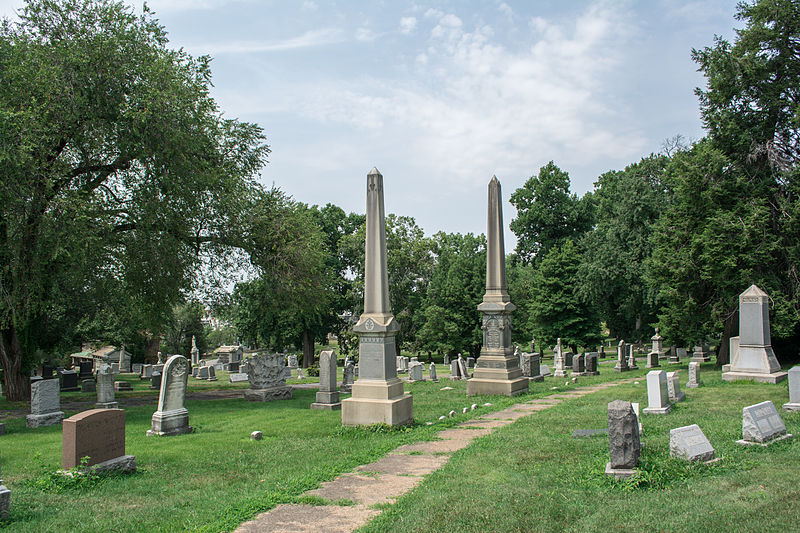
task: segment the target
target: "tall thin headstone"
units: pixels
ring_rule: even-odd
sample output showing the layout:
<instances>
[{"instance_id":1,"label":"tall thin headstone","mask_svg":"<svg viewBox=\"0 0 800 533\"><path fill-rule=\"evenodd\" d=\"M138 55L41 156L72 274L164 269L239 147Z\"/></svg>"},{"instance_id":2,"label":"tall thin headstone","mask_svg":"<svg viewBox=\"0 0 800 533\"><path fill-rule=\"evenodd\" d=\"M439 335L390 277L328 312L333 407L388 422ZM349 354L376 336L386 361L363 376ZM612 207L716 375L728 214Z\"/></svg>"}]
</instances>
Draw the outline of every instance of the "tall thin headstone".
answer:
<instances>
[{"instance_id":1,"label":"tall thin headstone","mask_svg":"<svg viewBox=\"0 0 800 533\"><path fill-rule=\"evenodd\" d=\"M438 380L436 368L435 363L431 362L429 366L429 379L433 382L438 382Z\"/></svg>"},{"instance_id":2,"label":"tall thin headstone","mask_svg":"<svg viewBox=\"0 0 800 533\"><path fill-rule=\"evenodd\" d=\"M628 368L631 370L637 370L638 366L636 362L634 345L631 343L625 343L625 349L628 354Z\"/></svg>"},{"instance_id":3,"label":"tall thin headstone","mask_svg":"<svg viewBox=\"0 0 800 533\"><path fill-rule=\"evenodd\" d=\"M566 377L566 362L564 356L561 342L561 338L558 338L556 345L554 348L554 364L553 377Z\"/></svg>"},{"instance_id":4,"label":"tall thin headstone","mask_svg":"<svg viewBox=\"0 0 800 533\"><path fill-rule=\"evenodd\" d=\"M605 473L616 478L628 478L634 475L640 454L640 438L637 417L630 402L619 400L608 403L608 420L610 461L607 463Z\"/></svg>"},{"instance_id":5,"label":"tall thin headstone","mask_svg":"<svg viewBox=\"0 0 800 533\"><path fill-rule=\"evenodd\" d=\"M403 425L413 421L413 408L411 396L404 392L403 382L397 377L395 337L401 328L391 312L388 281L384 211L383 176L374 167L367 176L364 296L364 310L353 330L359 337L359 377L352 387L352 397L342 400L342 425L367 425L384 422L389 425Z\"/></svg>"},{"instance_id":6,"label":"tall thin headstone","mask_svg":"<svg viewBox=\"0 0 800 533\"><path fill-rule=\"evenodd\" d=\"M617 349L617 361L613 371L618 372L629 371L628 365L627 356L625 352L625 344L624 340L620 340Z\"/></svg>"},{"instance_id":7,"label":"tall thin headstone","mask_svg":"<svg viewBox=\"0 0 800 533\"><path fill-rule=\"evenodd\" d=\"M699 378L699 371L700 363L696 362L689 362L688 367L688 371L689 379L687 383L687 388L696 388L703 384L702 383Z\"/></svg>"},{"instance_id":8,"label":"tall thin headstone","mask_svg":"<svg viewBox=\"0 0 800 533\"><path fill-rule=\"evenodd\" d=\"M517 308L510 300L507 288L504 245L504 229L502 211L501 187L497 178L493 176L488 185L487 247L486 290L482 303L477 307L482 315L483 345L472 378L467 381L467 396L490 394L512 396L527 392L529 387L529 380L522 375L518 358L514 356L511 338L511 314Z\"/></svg>"},{"instance_id":9,"label":"tall thin headstone","mask_svg":"<svg viewBox=\"0 0 800 533\"><path fill-rule=\"evenodd\" d=\"M99 409L116 409L120 405L115 400L114 377L112 369L108 363L104 361L99 368L97 375L97 383L96 387L97 395L97 400L95 407Z\"/></svg>"},{"instance_id":10,"label":"tall thin headstone","mask_svg":"<svg viewBox=\"0 0 800 533\"><path fill-rule=\"evenodd\" d=\"M149 436L157 435L164 436L177 435L191 432L193 428L189 426L189 415L184 403L189 371L189 363L183 355L172 355L164 365L157 410L152 416L151 429L145 433Z\"/></svg>"},{"instance_id":11,"label":"tall thin headstone","mask_svg":"<svg viewBox=\"0 0 800 533\"><path fill-rule=\"evenodd\" d=\"M199 349L197 348L195 335L192 338L191 359L191 363L192 367L198 366L199 361Z\"/></svg>"},{"instance_id":12,"label":"tall thin headstone","mask_svg":"<svg viewBox=\"0 0 800 533\"><path fill-rule=\"evenodd\" d=\"M60 409L60 387L58 379L43 379L31 383L31 414L27 415L26 419L27 427L34 428L44 426L60 424L64 417L64 413Z\"/></svg>"},{"instance_id":13,"label":"tall thin headstone","mask_svg":"<svg viewBox=\"0 0 800 533\"><path fill-rule=\"evenodd\" d=\"M739 296L739 327L738 346L731 342L736 349L730 353L731 364L723 367L722 379L726 381L743 380L751 380L768 383L777 383L786 379L788 374L782 370L772 348L769 318L769 296L756 286L752 285Z\"/></svg>"},{"instance_id":14,"label":"tall thin headstone","mask_svg":"<svg viewBox=\"0 0 800 533\"><path fill-rule=\"evenodd\" d=\"M330 350L328 351L321 351L319 359L319 390L316 394L316 401L310 405L310 409L329 410L337 410L341 408L341 403L339 400L339 393L337 390L337 360L334 351Z\"/></svg>"},{"instance_id":15,"label":"tall thin headstone","mask_svg":"<svg viewBox=\"0 0 800 533\"><path fill-rule=\"evenodd\" d=\"M672 405L669 400L669 395L667 381L667 376L665 371L653 370L647 374L648 407L643 410L644 413L653 414L666 414L670 412Z\"/></svg>"}]
</instances>

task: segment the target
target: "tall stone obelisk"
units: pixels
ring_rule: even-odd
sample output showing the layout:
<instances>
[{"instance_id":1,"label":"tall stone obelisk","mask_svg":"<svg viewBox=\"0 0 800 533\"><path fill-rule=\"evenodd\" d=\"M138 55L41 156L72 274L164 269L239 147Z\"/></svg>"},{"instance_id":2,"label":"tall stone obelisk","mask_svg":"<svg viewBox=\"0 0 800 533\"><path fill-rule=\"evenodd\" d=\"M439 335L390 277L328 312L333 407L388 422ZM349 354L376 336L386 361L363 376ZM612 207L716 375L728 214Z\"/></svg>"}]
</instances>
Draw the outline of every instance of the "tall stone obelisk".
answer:
<instances>
[{"instance_id":1,"label":"tall stone obelisk","mask_svg":"<svg viewBox=\"0 0 800 533\"><path fill-rule=\"evenodd\" d=\"M467 396L490 394L513 396L528 391L529 379L522 375L518 358L513 355L513 347L511 341L511 314L517 307L511 303L508 293L506 278L502 210L501 185L494 175L488 186L487 262L486 279L486 290L482 303L477 307L482 315L483 345L473 376L467 383Z\"/></svg>"},{"instance_id":2,"label":"tall stone obelisk","mask_svg":"<svg viewBox=\"0 0 800 533\"><path fill-rule=\"evenodd\" d=\"M402 425L411 422L413 418L412 397L404 392L402 381L397 376L395 338L400 328L391 311L388 282L384 212L383 176L374 167L367 176L366 234L365 253L364 310L353 330L359 337L359 379L352 384L352 397L342 401L342 425L366 425L380 423L392 425Z\"/></svg>"}]
</instances>

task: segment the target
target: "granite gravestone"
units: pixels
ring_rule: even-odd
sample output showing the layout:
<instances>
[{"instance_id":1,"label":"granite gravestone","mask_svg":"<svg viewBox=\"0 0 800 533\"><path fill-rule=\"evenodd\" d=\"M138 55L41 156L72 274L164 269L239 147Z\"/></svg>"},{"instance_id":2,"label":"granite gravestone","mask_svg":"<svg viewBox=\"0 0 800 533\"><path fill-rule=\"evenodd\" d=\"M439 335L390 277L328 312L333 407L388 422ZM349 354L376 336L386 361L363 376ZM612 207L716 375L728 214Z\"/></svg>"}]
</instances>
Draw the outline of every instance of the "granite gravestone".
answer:
<instances>
[{"instance_id":1,"label":"granite gravestone","mask_svg":"<svg viewBox=\"0 0 800 533\"><path fill-rule=\"evenodd\" d=\"M543 376L541 375L540 362L540 356L537 354L531 354L523 353L521 357L522 359L522 367L523 375L529 378L530 381L543 381Z\"/></svg>"},{"instance_id":2,"label":"granite gravestone","mask_svg":"<svg viewBox=\"0 0 800 533\"><path fill-rule=\"evenodd\" d=\"M598 366L599 352L591 352L586 354L585 367L585 374L593 376L594 375L599 375Z\"/></svg>"},{"instance_id":3,"label":"granite gravestone","mask_svg":"<svg viewBox=\"0 0 800 533\"><path fill-rule=\"evenodd\" d=\"M126 381L115 381L114 383L114 387L115 391L128 391L132 390L132 387L130 383Z\"/></svg>"},{"instance_id":4,"label":"granite gravestone","mask_svg":"<svg viewBox=\"0 0 800 533\"><path fill-rule=\"evenodd\" d=\"M341 403L339 399L339 393L337 390L337 359L334 351L321 351L319 359L319 390L316 394L316 401L310 405L310 409L327 410L337 410L341 409Z\"/></svg>"},{"instance_id":5,"label":"granite gravestone","mask_svg":"<svg viewBox=\"0 0 800 533\"><path fill-rule=\"evenodd\" d=\"M699 379L699 371L700 363L692 361L688 365L688 370L689 380L687 383L687 388L696 388L703 384Z\"/></svg>"},{"instance_id":6,"label":"granite gravestone","mask_svg":"<svg viewBox=\"0 0 800 533\"><path fill-rule=\"evenodd\" d=\"M80 466L82 458L89 457L88 461L85 466L91 467L95 471L107 471L111 470L128 471L135 470L135 456L125 454L125 412L120 409L93 409L84 411L64 420L63 424L62 445L62 469L67 470Z\"/></svg>"},{"instance_id":7,"label":"granite gravestone","mask_svg":"<svg viewBox=\"0 0 800 533\"><path fill-rule=\"evenodd\" d=\"M731 338L730 365L724 365L722 377L723 381L746 380L752 380L768 383L777 383L787 378L788 373L782 370L771 345L771 338L769 316L769 297L754 284L739 296L739 338Z\"/></svg>"},{"instance_id":8,"label":"granite gravestone","mask_svg":"<svg viewBox=\"0 0 800 533\"><path fill-rule=\"evenodd\" d=\"M647 355L647 359L646 368L655 368L660 366L659 359L659 354L656 352L649 352Z\"/></svg>"},{"instance_id":9,"label":"granite gravestone","mask_svg":"<svg viewBox=\"0 0 800 533\"><path fill-rule=\"evenodd\" d=\"M151 422L151 429L145 433L149 436L157 435L162 436L169 436L189 433L193 430L189 425L189 414L184 404L190 364L187 359L180 355L173 355L166 362L163 369L157 411L153 414Z\"/></svg>"},{"instance_id":10,"label":"granite gravestone","mask_svg":"<svg viewBox=\"0 0 800 533\"><path fill-rule=\"evenodd\" d=\"M436 368L435 363L431 362L429 366L429 379L433 382L438 382L438 380Z\"/></svg>"},{"instance_id":11,"label":"granite gravestone","mask_svg":"<svg viewBox=\"0 0 800 533\"><path fill-rule=\"evenodd\" d=\"M678 364L680 363L680 359L678 353L678 348L675 346L673 346L669 349L668 354L668 359L670 364Z\"/></svg>"},{"instance_id":12,"label":"granite gravestone","mask_svg":"<svg viewBox=\"0 0 800 533\"><path fill-rule=\"evenodd\" d=\"M160 390L162 381L162 373L159 371L154 371L151 377L151 383L149 388L155 390Z\"/></svg>"},{"instance_id":13,"label":"granite gravestone","mask_svg":"<svg viewBox=\"0 0 800 533\"><path fill-rule=\"evenodd\" d=\"M216 367L214 366L209 366L208 369L208 376L207 380L210 381L215 381L217 380L216 375Z\"/></svg>"},{"instance_id":14,"label":"granite gravestone","mask_svg":"<svg viewBox=\"0 0 800 533\"><path fill-rule=\"evenodd\" d=\"M136 363L132 365L132 372L136 374L141 375L143 364L140 363Z\"/></svg>"},{"instance_id":15,"label":"granite gravestone","mask_svg":"<svg viewBox=\"0 0 800 533\"><path fill-rule=\"evenodd\" d=\"M694 346L691 361L697 362L699 363L708 362L712 361L708 351L704 350L704 346L699 345Z\"/></svg>"},{"instance_id":16,"label":"granite gravestone","mask_svg":"<svg viewBox=\"0 0 800 533\"><path fill-rule=\"evenodd\" d=\"M635 356L635 352L634 345L626 342L625 348L628 354L628 366L630 370L634 370L638 369L638 367Z\"/></svg>"},{"instance_id":17,"label":"granite gravestone","mask_svg":"<svg viewBox=\"0 0 800 533\"><path fill-rule=\"evenodd\" d=\"M540 365L540 373L542 377L542 378L547 377L551 377L552 375L550 368L548 365L544 364Z\"/></svg>"},{"instance_id":18,"label":"granite gravestone","mask_svg":"<svg viewBox=\"0 0 800 533\"><path fill-rule=\"evenodd\" d=\"M247 372L251 388L244 390L244 399L251 401L259 401L263 402L276 400L291 399L292 395L291 387L286 385L285 370L285 358L279 354L261 354L248 359Z\"/></svg>"},{"instance_id":19,"label":"granite gravestone","mask_svg":"<svg viewBox=\"0 0 800 533\"><path fill-rule=\"evenodd\" d=\"M628 366L627 355L625 348L625 344L624 340L620 340L617 349L617 361L613 371L618 372L623 372L629 370Z\"/></svg>"},{"instance_id":20,"label":"granite gravestone","mask_svg":"<svg viewBox=\"0 0 800 533\"><path fill-rule=\"evenodd\" d=\"M577 354L573 356L572 365L572 376L580 376L585 375L585 354Z\"/></svg>"},{"instance_id":21,"label":"granite gravestone","mask_svg":"<svg viewBox=\"0 0 800 533\"><path fill-rule=\"evenodd\" d=\"M197 347L196 340L195 336L192 336L192 345L190 353L191 359L191 366L193 367L198 366L199 362L199 350Z\"/></svg>"},{"instance_id":22,"label":"granite gravestone","mask_svg":"<svg viewBox=\"0 0 800 533\"><path fill-rule=\"evenodd\" d=\"M742 427L743 439L736 442L740 444L765 444L780 439L791 438L791 435L787 433L785 425L778 413L774 405L770 400L749 406L743 408L743 425Z\"/></svg>"},{"instance_id":23,"label":"granite gravestone","mask_svg":"<svg viewBox=\"0 0 800 533\"><path fill-rule=\"evenodd\" d=\"M685 394L680 389L679 376L677 371L673 372L667 372L667 383L669 400L673 403L677 403L681 401L685 398Z\"/></svg>"},{"instance_id":24,"label":"granite gravestone","mask_svg":"<svg viewBox=\"0 0 800 533\"><path fill-rule=\"evenodd\" d=\"M490 394L512 396L529 392L529 379L522 375L518 357L514 356L511 338L512 322L512 314L516 307L510 300L507 287L504 240L501 185L494 175L488 185L486 286L483 299L477 310L481 313L481 328L483 333L482 346L472 377L467 383L467 396Z\"/></svg>"},{"instance_id":25,"label":"granite gravestone","mask_svg":"<svg viewBox=\"0 0 800 533\"><path fill-rule=\"evenodd\" d=\"M792 411L800 410L800 366L795 366L788 371L789 391L789 402L784 404L783 405L783 410Z\"/></svg>"},{"instance_id":26,"label":"granite gravestone","mask_svg":"<svg viewBox=\"0 0 800 533\"><path fill-rule=\"evenodd\" d=\"M363 312L352 329L359 337L359 378L352 386L352 397L342 400L342 424L350 426L383 423L394 426L407 424L413 421L413 403L411 395L405 393L403 383L397 376L395 338L401 327L392 314L388 278L384 209L384 180L377 168L372 168L367 177L364 280L364 301Z\"/></svg>"},{"instance_id":27,"label":"granite gravestone","mask_svg":"<svg viewBox=\"0 0 800 533\"><path fill-rule=\"evenodd\" d=\"M413 382L424 381L423 372L423 364L419 362L411 362L409 366L409 381Z\"/></svg>"},{"instance_id":28,"label":"granite gravestone","mask_svg":"<svg viewBox=\"0 0 800 533\"><path fill-rule=\"evenodd\" d=\"M200 380L208 380L210 373L210 369L214 368L210 366L201 366L198 370L198 372L196 378Z\"/></svg>"},{"instance_id":29,"label":"granite gravestone","mask_svg":"<svg viewBox=\"0 0 800 533\"><path fill-rule=\"evenodd\" d=\"M554 363L553 377L566 377L566 364L562 348L561 342L561 338L558 338L555 346L553 355L554 357Z\"/></svg>"},{"instance_id":30,"label":"granite gravestone","mask_svg":"<svg viewBox=\"0 0 800 533\"><path fill-rule=\"evenodd\" d=\"M78 373L73 370L61 370L58 372L61 390L65 392L69 391L76 391L80 390L78 383Z\"/></svg>"},{"instance_id":31,"label":"granite gravestone","mask_svg":"<svg viewBox=\"0 0 800 533\"><path fill-rule=\"evenodd\" d=\"M707 462L714 459L715 451L706 437L700 428L696 423L692 425L686 426L670 430L670 456L692 461L702 461Z\"/></svg>"},{"instance_id":32,"label":"granite gravestone","mask_svg":"<svg viewBox=\"0 0 800 533\"><path fill-rule=\"evenodd\" d=\"M59 381L56 379L44 379L31 383L31 414L26 416L27 427L32 428L58 424L62 422L64 414L60 409L60 398Z\"/></svg>"},{"instance_id":33,"label":"granite gravestone","mask_svg":"<svg viewBox=\"0 0 800 533\"><path fill-rule=\"evenodd\" d=\"M115 400L114 378L111 366L105 362L101 363L97 376L97 383L96 387L97 393L97 400L95 407L99 409L116 409L120 405Z\"/></svg>"},{"instance_id":34,"label":"granite gravestone","mask_svg":"<svg viewBox=\"0 0 800 533\"><path fill-rule=\"evenodd\" d=\"M142 367L141 373L140 375L140 379L149 379L152 377L153 369L153 365L149 364L144 364Z\"/></svg>"},{"instance_id":35,"label":"granite gravestone","mask_svg":"<svg viewBox=\"0 0 800 533\"><path fill-rule=\"evenodd\" d=\"M353 361L349 361L344 365L342 386L341 388L342 392L351 392L354 381L355 371L355 364Z\"/></svg>"},{"instance_id":36,"label":"granite gravestone","mask_svg":"<svg viewBox=\"0 0 800 533\"><path fill-rule=\"evenodd\" d=\"M627 478L633 475L637 466L640 453L640 442L636 416L629 401L616 400L608 404L608 424L610 460L605 469L606 475L612 475L617 478Z\"/></svg>"},{"instance_id":37,"label":"granite gravestone","mask_svg":"<svg viewBox=\"0 0 800 533\"><path fill-rule=\"evenodd\" d=\"M654 370L647 374L648 407L643 410L644 413L651 414L668 414L672 408L672 404L670 404L667 383L666 372Z\"/></svg>"},{"instance_id":38,"label":"granite gravestone","mask_svg":"<svg viewBox=\"0 0 800 533\"><path fill-rule=\"evenodd\" d=\"M85 379L81 381L81 392L96 392L96 383L94 379Z\"/></svg>"},{"instance_id":39,"label":"granite gravestone","mask_svg":"<svg viewBox=\"0 0 800 533\"><path fill-rule=\"evenodd\" d=\"M246 373L232 373L230 374L229 375L229 379L231 383L237 383L246 382L248 381L248 377Z\"/></svg>"}]
</instances>

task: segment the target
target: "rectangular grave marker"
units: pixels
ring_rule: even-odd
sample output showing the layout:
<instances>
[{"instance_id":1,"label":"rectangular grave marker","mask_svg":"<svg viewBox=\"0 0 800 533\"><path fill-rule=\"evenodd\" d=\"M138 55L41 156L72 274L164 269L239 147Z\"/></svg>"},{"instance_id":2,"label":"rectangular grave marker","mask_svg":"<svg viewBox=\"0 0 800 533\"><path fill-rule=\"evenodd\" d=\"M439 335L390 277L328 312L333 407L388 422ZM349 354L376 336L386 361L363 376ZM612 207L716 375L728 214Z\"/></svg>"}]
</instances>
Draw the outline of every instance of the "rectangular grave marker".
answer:
<instances>
[{"instance_id":1,"label":"rectangular grave marker","mask_svg":"<svg viewBox=\"0 0 800 533\"><path fill-rule=\"evenodd\" d=\"M670 430L670 455L690 461L709 461L714 459L715 451L706 437L700 428L696 423L692 425L677 428Z\"/></svg>"},{"instance_id":2,"label":"rectangular grave marker","mask_svg":"<svg viewBox=\"0 0 800 533\"><path fill-rule=\"evenodd\" d=\"M764 444L782 438L791 438L791 435L787 435L785 424L780 417L774 405L770 400L749 406L743 408L743 425L742 427L743 439L736 442L740 444Z\"/></svg>"},{"instance_id":3,"label":"rectangular grave marker","mask_svg":"<svg viewBox=\"0 0 800 533\"><path fill-rule=\"evenodd\" d=\"M125 454L125 411L120 409L92 409L77 414L63 421L62 448L62 468L66 470L79 466L83 457L89 457L86 466L96 466L101 470L108 470L115 469L127 471L135 470L135 457Z\"/></svg>"}]
</instances>

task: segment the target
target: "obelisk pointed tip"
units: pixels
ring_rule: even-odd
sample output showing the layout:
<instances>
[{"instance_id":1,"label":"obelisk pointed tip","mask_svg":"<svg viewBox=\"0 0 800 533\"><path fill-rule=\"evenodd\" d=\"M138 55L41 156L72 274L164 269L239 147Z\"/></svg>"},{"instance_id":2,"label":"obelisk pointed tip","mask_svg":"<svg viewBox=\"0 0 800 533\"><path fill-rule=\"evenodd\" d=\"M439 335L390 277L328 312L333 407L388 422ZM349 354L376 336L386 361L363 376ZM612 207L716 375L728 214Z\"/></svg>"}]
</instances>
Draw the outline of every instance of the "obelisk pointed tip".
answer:
<instances>
[{"instance_id":1,"label":"obelisk pointed tip","mask_svg":"<svg viewBox=\"0 0 800 533\"><path fill-rule=\"evenodd\" d=\"M382 174L378 171L377 167L373 167L368 174L368 176L375 175L381 176L380 175Z\"/></svg>"},{"instance_id":2,"label":"obelisk pointed tip","mask_svg":"<svg viewBox=\"0 0 800 533\"><path fill-rule=\"evenodd\" d=\"M495 174L490 181L490 185L491 184L495 183L499 185L499 181Z\"/></svg>"}]
</instances>

